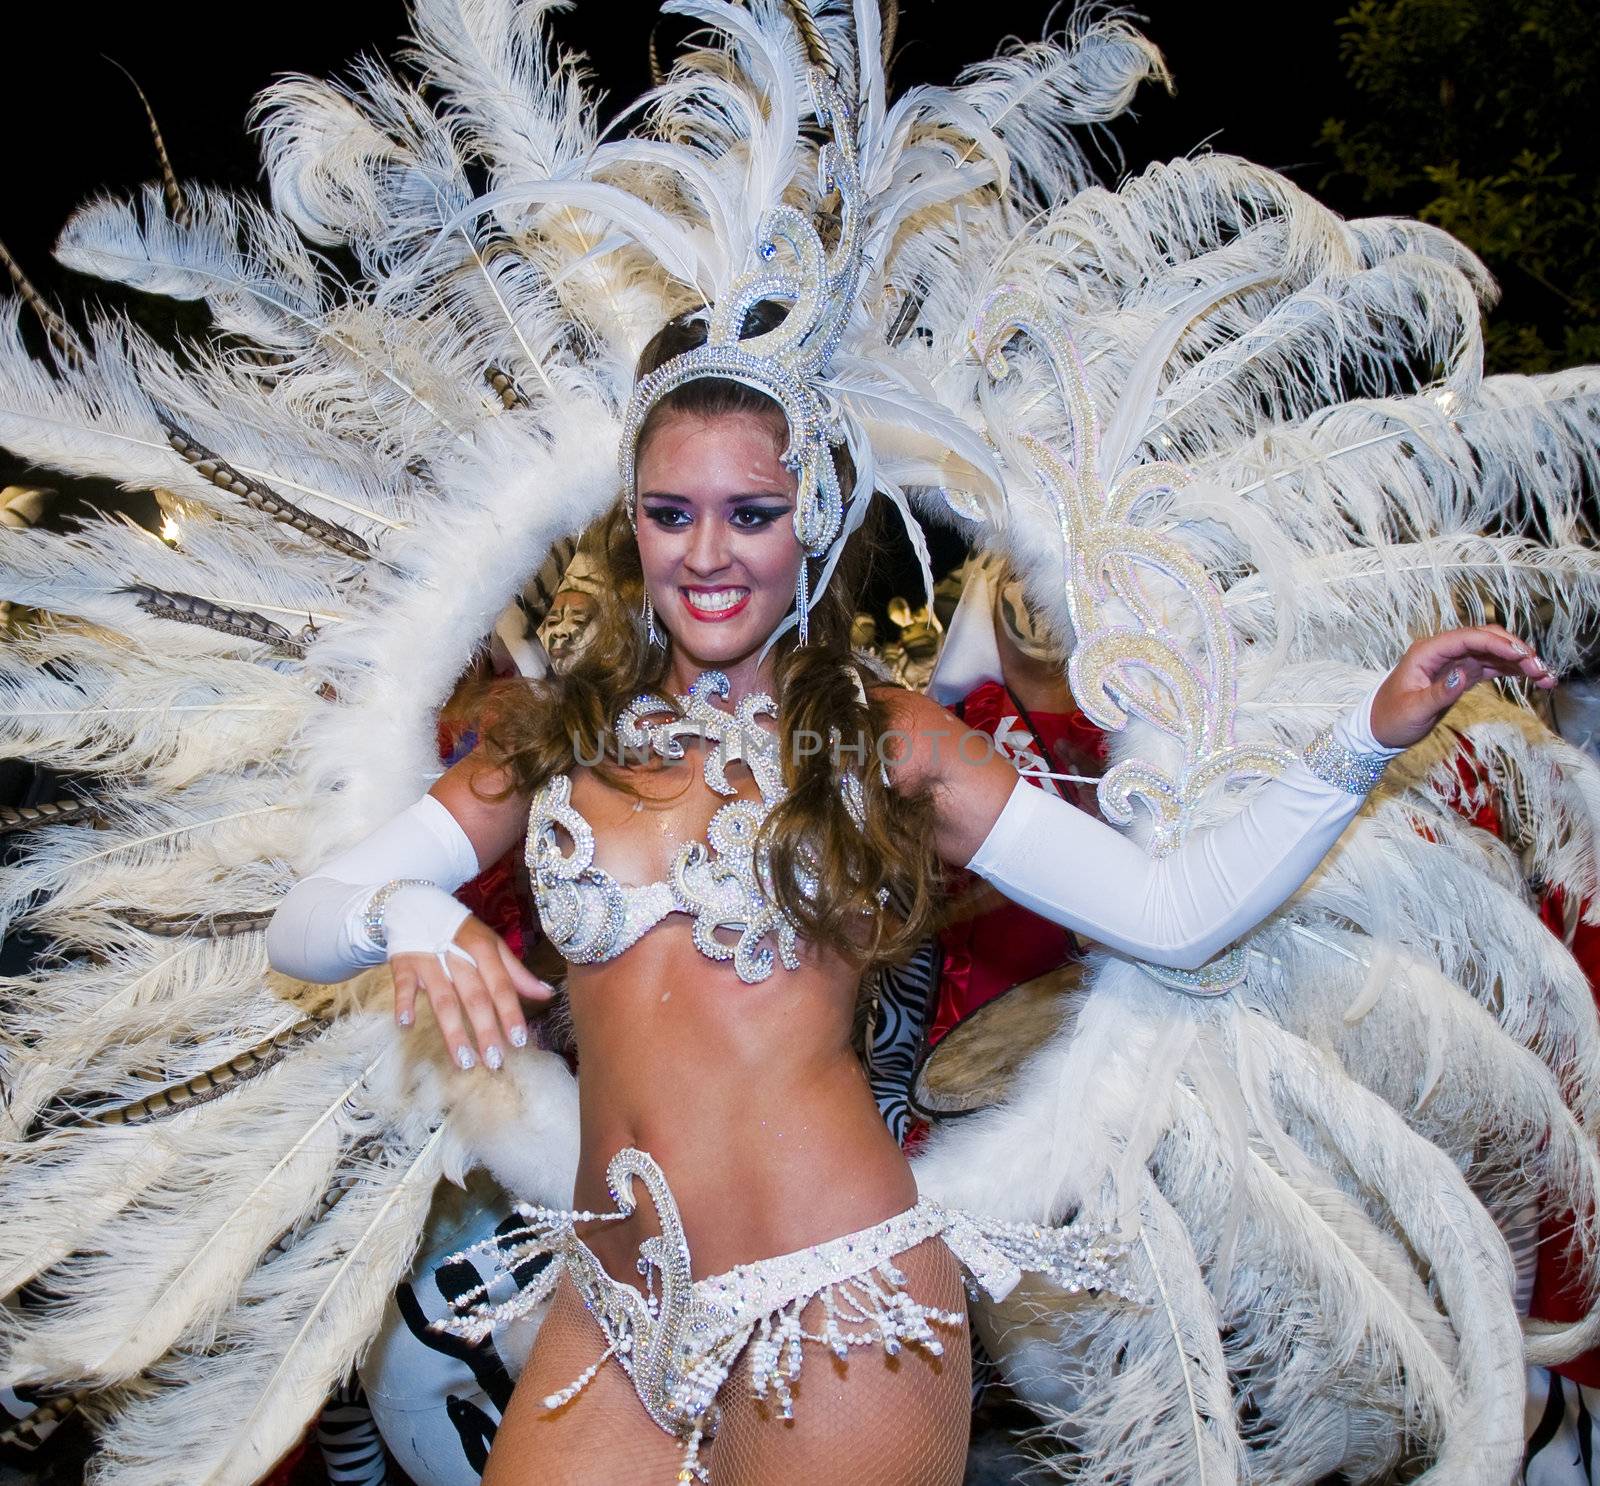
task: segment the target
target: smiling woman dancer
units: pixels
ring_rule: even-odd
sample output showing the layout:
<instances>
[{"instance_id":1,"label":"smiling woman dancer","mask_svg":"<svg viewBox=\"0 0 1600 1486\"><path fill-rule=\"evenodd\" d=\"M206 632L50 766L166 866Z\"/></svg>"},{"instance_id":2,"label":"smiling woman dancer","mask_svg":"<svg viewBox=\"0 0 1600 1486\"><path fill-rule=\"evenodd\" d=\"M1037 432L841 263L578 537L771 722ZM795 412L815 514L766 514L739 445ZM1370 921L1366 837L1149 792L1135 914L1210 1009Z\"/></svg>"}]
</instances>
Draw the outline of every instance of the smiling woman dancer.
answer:
<instances>
[{"instance_id":1,"label":"smiling woman dancer","mask_svg":"<svg viewBox=\"0 0 1600 1486\"><path fill-rule=\"evenodd\" d=\"M1419 1468L1449 1486L1507 1486L1521 1466L1524 1372L1593 1346L1600 1319L1522 1328L1501 1220L1553 1189L1571 1197L1589 1270L1600 1250L1600 1016L1540 902L1600 920L1598 778L1525 704L1552 677L1505 623L1562 670L1585 664L1600 626L1600 563L1591 532L1600 374L1483 375L1483 265L1426 223L1342 220L1270 170L1202 152L1097 186L1093 135L1165 68L1122 11L1088 6L1049 41L1009 44L947 85L890 89L894 5L873 0L666 0L661 83L618 115L551 31L561 7L507 0L417 0L401 62L276 84L258 112L270 199L169 187L87 203L60 239L64 265L194 306L214 332L176 353L115 313L62 318L32 291L0 308L0 443L32 464L158 492L182 528L172 546L109 518L66 533L0 531L0 595L38 614L0 644L3 747L94 784L39 825L0 885L0 923L46 936L40 968L0 985L0 1275L0 1386L39 1390L35 1434L82 1404L104 1486L248 1486L269 1474L361 1358L389 1424L414 1411L401 1343L421 1314L478 1376L419 1475L475 1479L502 1398L487 1483L954 1483L968 1437L968 1318L1065 1479L1101 1483L1375 1480ZM1113 738L1096 820L1027 783L936 705L880 681L847 643L876 497L926 555L919 514L1006 560L1061 651L1074 701ZM906 1161L851 1051L867 986L936 921L939 861L962 865L1095 946L1083 987L1003 1047L1010 1071ZM613 602L571 671L490 695L481 747L441 780L436 716L483 634L582 532ZM525 1020L550 994L451 894L524 839L541 930L564 959L580 1078ZM524 1203L522 1229L405 1285L439 1183L482 1172ZM542 1320L515 1394L497 1369Z\"/></svg>"},{"instance_id":2,"label":"smiling woman dancer","mask_svg":"<svg viewBox=\"0 0 1600 1486\"><path fill-rule=\"evenodd\" d=\"M634 404L633 486L607 523L614 605L573 670L503 703L482 744L410 810L293 890L272 927L273 961L298 976L343 977L371 942L388 949L402 1026L421 992L461 1067L497 1069L529 1036L518 995L538 1004L552 993L448 892L524 837L544 930L573 967L567 983L581 1064L581 1150L573 1213L534 1211L517 1258L555 1254L539 1285L457 1323L474 1335L555 1292L483 1477L487 1483L636 1481L955 1483L962 1477L969 1419L962 1269L992 1288L1014 1264L1087 1288L1122 1288L1114 1250L1075 1230L1017 1230L924 1203L851 1049L851 1028L862 971L924 933L934 904L930 856L974 869L1011 897L1113 950L1161 965L1194 969L1254 925L1300 885L1351 820L1388 757L1421 739L1474 683L1505 675L1555 683L1531 648L1496 626L1454 630L1417 643L1369 697L1233 819L1158 860L1110 828L1028 784L937 704L864 676L850 654L848 572L817 598L801 645L792 622L806 593L806 517L785 410L762 390L705 371L704 323L675 321L646 350Z\"/></svg>"}]
</instances>

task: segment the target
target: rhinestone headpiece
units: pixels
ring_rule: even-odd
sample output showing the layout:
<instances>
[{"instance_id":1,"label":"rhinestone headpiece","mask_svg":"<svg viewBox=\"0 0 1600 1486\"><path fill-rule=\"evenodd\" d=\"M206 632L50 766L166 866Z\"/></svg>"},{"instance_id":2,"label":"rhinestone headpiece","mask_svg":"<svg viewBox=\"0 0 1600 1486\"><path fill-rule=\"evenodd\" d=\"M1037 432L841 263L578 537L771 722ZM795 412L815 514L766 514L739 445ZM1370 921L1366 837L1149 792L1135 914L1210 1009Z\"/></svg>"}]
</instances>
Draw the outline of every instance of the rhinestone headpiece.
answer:
<instances>
[{"instance_id":1,"label":"rhinestone headpiece","mask_svg":"<svg viewBox=\"0 0 1600 1486\"><path fill-rule=\"evenodd\" d=\"M857 301L864 272L855 110L826 71L814 66L807 72L817 120L830 133L818 161L823 194L838 193L838 233L829 249L815 223L787 204L771 208L760 218L750 264L719 303L710 308L706 343L677 356L636 384L624 418L620 451L621 473L634 520L637 438L650 411L663 396L690 381L712 378L735 380L767 394L781 407L788 421L789 441L782 459L799 481L793 527L800 544L813 559L825 556L841 534L845 504L832 451L846 442L845 418L825 379ZM768 299L790 306L782 323L761 335L741 335L751 309ZM802 566L800 615L804 629L805 574Z\"/></svg>"}]
</instances>

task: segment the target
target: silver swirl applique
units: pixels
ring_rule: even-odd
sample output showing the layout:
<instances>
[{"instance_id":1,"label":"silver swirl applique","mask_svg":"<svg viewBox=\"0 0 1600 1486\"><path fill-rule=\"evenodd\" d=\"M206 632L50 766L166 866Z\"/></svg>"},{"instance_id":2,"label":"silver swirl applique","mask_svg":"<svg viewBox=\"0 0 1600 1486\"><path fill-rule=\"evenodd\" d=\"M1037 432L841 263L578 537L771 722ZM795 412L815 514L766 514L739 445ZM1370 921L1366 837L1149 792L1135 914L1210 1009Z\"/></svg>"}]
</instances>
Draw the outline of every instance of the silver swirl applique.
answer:
<instances>
[{"instance_id":1,"label":"silver swirl applique","mask_svg":"<svg viewBox=\"0 0 1600 1486\"><path fill-rule=\"evenodd\" d=\"M571 779L561 774L550 779L536 795L531 811L526 858L537 894L541 928L570 963L596 963L619 953L627 923L627 890L605 871L593 866L594 836L591 827L570 803ZM570 854L562 852L556 833L557 825L566 831L574 843ZM598 913L587 907L598 893L601 906Z\"/></svg>"},{"instance_id":2,"label":"silver swirl applique","mask_svg":"<svg viewBox=\"0 0 1600 1486\"><path fill-rule=\"evenodd\" d=\"M709 849L699 841L685 844L673 864L671 882L680 906L694 917L693 936L697 949L718 961L731 960L740 980L752 984L766 979L773 972L774 951L761 943L770 935L776 940L779 957L787 970L799 969L795 930L765 889L768 878L765 859L758 863L754 841L771 805L741 799L719 808L707 827ZM731 945L717 937L719 929L737 933L737 941Z\"/></svg>"},{"instance_id":3,"label":"silver swirl applique","mask_svg":"<svg viewBox=\"0 0 1600 1486\"><path fill-rule=\"evenodd\" d=\"M670 911L691 915L694 945L710 959L730 962L741 980L750 985L768 979L777 960L792 971L800 967L796 930L775 902L766 853L755 846L768 812L786 796L778 738L756 719L776 716L776 704L766 692L746 695L731 713L719 709L711 698L726 698L732 689L725 673L702 672L676 707L651 694L635 698L616 719L615 732L623 749L646 749L672 762L685 759L685 740L693 736L710 744L703 762L704 781L717 795L738 796L725 771L731 762L745 763L761 792L761 800L732 798L710 818L706 841L686 842L676 853L666 882L629 887L593 864L595 833L571 803L569 776L555 776L536 795L531 813L527 855L545 931L569 963L594 963L615 957ZM814 895L819 884L803 863L799 886ZM563 852L556 833L558 826L572 838L572 852Z\"/></svg>"},{"instance_id":4,"label":"silver swirl applique","mask_svg":"<svg viewBox=\"0 0 1600 1486\"><path fill-rule=\"evenodd\" d=\"M702 766L706 785L723 797L738 793L725 776L727 765L741 761L750 769L765 802L773 805L786 794L776 736L757 722L757 716L777 717L777 705L767 692L753 692L743 698L731 714L715 706L711 697L728 698L732 687L725 673L712 670L700 673L686 695L677 697L677 710L661 698L647 693L634 699L617 718L615 729L619 743L626 749L647 749L670 761L685 759L683 740L692 736L710 744ZM672 714L664 721L650 723L644 719L665 712Z\"/></svg>"},{"instance_id":5,"label":"silver swirl applique","mask_svg":"<svg viewBox=\"0 0 1600 1486\"><path fill-rule=\"evenodd\" d=\"M1036 486L1056 515L1065 571L1065 598L1077 640L1068 671L1073 696L1090 720L1107 731L1121 730L1136 715L1179 743L1183 754L1175 770L1139 758L1124 759L1106 772L1097 789L1105 819L1126 826L1140 803L1152 820L1151 851L1160 856L1177 849L1206 797L1241 776L1278 774L1290 759L1280 747L1235 741L1237 655L1235 639L1218 589L1204 568L1176 539L1156 526L1162 499L1193 482L1190 471L1162 459L1114 468L1102 445L1102 428L1077 345L1037 295L1007 284L988 295L975 318L972 334L974 354L991 378L1007 375L1006 346L1019 335L1031 341L1049 362L1065 413L1065 446L1023 434L1016 441ZM1147 972L1170 987L1199 995L1221 994L1242 983L1244 954L1234 951L1194 973L1146 965Z\"/></svg>"},{"instance_id":6,"label":"silver swirl applique","mask_svg":"<svg viewBox=\"0 0 1600 1486\"><path fill-rule=\"evenodd\" d=\"M763 691L744 696L731 714L720 709L710 699L729 697L732 688L725 673L708 670L695 679L688 694L677 698L679 715L654 725L645 721L651 714L672 709L656 696L637 697L617 720L617 734L624 747L646 747L668 759L683 759L685 736L699 737L710 744L702 766L706 786L726 797L737 793L725 774L730 762L743 762L755 778L762 800L735 799L718 809L707 826L707 842L687 842L674 859L670 879L677 906L694 918L693 939L700 952L717 961L731 961L740 980L753 984L769 978L774 965L774 951L761 942L771 936L777 943L777 956L788 970L799 969L795 930L769 892L770 874L765 852L756 852L757 835L770 810L786 796L777 736L755 720L761 715L776 717L776 703ZM718 937L719 930L737 934L733 944Z\"/></svg>"}]
</instances>

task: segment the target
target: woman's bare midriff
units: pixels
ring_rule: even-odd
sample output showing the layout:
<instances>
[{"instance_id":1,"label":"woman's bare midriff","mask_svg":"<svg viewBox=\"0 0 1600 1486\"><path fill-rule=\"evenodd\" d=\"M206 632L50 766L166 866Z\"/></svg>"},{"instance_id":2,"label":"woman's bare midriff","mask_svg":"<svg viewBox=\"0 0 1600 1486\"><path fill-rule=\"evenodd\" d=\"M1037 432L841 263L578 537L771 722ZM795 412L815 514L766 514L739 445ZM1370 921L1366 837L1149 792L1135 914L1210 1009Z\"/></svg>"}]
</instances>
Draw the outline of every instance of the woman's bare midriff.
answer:
<instances>
[{"instance_id":1,"label":"woman's bare midriff","mask_svg":"<svg viewBox=\"0 0 1600 1486\"><path fill-rule=\"evenodd\" d=\"M681 1215L697 1278L868 1227L915 1204L917 1193L908 1163L881 1118L850 1039L859 976L845 958L801 944L798 971L776 964L767 980L746 985L728 961L714 961L694 947L690 916L673 913L613 961L572 967L567 982L580 1062L580 1160L574 1202L580 1210L611 1211L605 1169L617 1151L629 1145L648 1152L665 1173ZM643 808L584 769L574 773L573 803L596 832L595 863L626 883L661 879L680 842L704 838L704 826L724 798L704 786L697 746L690 743L686 762L647 771ZM637 1284L638 1245L661 1229L647 1194L636 1183L637 1212L628 1220L579 1229L602 1263L619 1279ZM758 797L741 765L727 771L740 793Z\"/></svg>"}]
</instances>

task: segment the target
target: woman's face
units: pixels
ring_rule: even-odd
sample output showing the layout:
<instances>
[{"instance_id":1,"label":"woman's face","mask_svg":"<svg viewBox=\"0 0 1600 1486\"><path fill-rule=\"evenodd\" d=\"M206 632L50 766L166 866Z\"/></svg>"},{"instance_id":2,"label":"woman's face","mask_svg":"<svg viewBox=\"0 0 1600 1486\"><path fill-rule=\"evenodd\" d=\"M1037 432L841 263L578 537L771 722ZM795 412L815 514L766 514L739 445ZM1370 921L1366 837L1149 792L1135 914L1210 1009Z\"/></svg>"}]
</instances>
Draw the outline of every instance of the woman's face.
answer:
<instances>
[{"instance_id":1,"label":"woman's face","mask_svg":"<svg viewBox=\"0 0 1600 1486\"><path fill-rule=\"evenodd\" d=\"M713 668L729 671L754 658L793 605L802 550L792 528L797 479L779 460L786 439L782 416L740 412L707 417L670 413L653 426L637 457L638 541L644 577L660 626L671 634L675 661L681 658L693 670Z\"/></svg>"}]
</instances>

